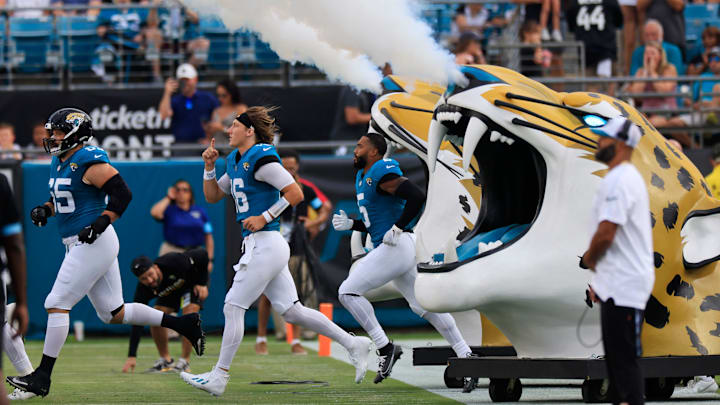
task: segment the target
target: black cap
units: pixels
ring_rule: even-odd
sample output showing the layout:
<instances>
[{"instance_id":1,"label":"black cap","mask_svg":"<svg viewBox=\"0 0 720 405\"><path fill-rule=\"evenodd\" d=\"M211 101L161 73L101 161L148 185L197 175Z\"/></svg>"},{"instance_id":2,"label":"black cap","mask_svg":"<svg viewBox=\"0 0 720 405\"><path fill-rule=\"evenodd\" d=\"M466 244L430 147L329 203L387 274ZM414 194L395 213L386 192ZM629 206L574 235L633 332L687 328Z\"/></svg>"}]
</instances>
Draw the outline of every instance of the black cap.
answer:
<instances>
[{"instance_id":1,"label":"black cap","mask_svg":"<svg viewBox=\"0 0 720 405\"><path fill-rule=\"evenodd\" d=\"M140 277L144 273L154 264L149 257L145 256L140 256L132 260L131 266L131 271L136 277Z\"/></svg>"}]
</instances>

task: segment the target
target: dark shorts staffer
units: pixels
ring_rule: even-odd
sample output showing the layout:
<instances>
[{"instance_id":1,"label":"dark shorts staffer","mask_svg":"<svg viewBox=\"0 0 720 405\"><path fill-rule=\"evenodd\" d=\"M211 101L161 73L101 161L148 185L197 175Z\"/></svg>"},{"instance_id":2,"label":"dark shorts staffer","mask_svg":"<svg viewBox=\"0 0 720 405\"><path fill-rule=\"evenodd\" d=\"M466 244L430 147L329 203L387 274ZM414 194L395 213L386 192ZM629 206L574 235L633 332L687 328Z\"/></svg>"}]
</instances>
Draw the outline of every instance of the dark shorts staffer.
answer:
<instances>
[{"instance_id":1,"label":"dark shorts staffer","mask_svg":"<svg viewBox=\"0 0 720 405\"><path fill-rule=\"evenodd\" d=\"M644 310L654 284L653 246L649 210L649 201L647 189L641 175L631 161L632 152L642 136L638 127L624 118L618 117L609 120L604 126L592 130L599 135L596 159L608 165L609 169L596 194L593 214L595 230L590 246L581 261L581 266L588 266L593 272L590 288L591 299L601 303L601 317L602 335L610 384L610 399L615 403L640 404L644 403L644 382L638 359L642 356L641 331Z\"/></svg>"},{"instance_id":2,"label":"dark shorts staffer","mask_svg":"<svg viewBox=\"0 0 720 405\"><path fill-rule=\"evenodd\" d=\"M139 282L136 288L134 302L147 304L151 299L156 299L155 308L165 313L179 312L181 308L183 314L196 313L202 308L202 303L208 295L208 254L205 249L197 248L182 253L172 252L158 257L154 262L145 256L139 256L132 261L131 270L138 278ZM161 358L147 372L158 372L171 371L180 372L189 370L189 366L191 346L187 339L183 339L181 356L175 363L169 354L167 329L160 327L151 327L151 332ZM122 372L133 371L136 364L137 350L140 340L143 326L133 327L131 334L128 357Z\"/></svg>"}]
</instances>

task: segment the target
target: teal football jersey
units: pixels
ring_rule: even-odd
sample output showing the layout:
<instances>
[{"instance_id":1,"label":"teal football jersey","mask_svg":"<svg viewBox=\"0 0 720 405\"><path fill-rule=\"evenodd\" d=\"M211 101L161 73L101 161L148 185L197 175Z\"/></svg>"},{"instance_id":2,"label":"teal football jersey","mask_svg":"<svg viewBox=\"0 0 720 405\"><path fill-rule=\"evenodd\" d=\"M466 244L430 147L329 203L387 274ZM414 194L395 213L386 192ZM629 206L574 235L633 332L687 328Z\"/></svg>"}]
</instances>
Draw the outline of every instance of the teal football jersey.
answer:
<instances>
[{"instance_id":1,"label":"teal football jersey","mask_svg":"<svg viewBox=\"0 0 720 405\"><path fill-rule=\"evenodd\" d=\"M240 223L248 217L260 215L278 201L280 197L280 192L270 184L256 180L254 176L256 165L260 159L271 156L276 158L279 163L280 159L273 145L260 143L254 145L238 158L238 149L233 150L228 156L226 171L231 180L230 189L235 203L236 213L236 220ZM279 217L264 226L260 231L279 231L280 225ZM250 234L249 230L243 229L242 233L245 237Z\"/></svg>"},{"instance_id":2,"label":"teal football jersey","mask_svg":"<svg viewBox=\"0 0 720 405\"><path fill-rule=\"evenodd\" d=\"M91 165L99 163L110 163L107 154L103 149L93 146L85 146L74 153L67 160L62 163L58 157L53 157L50 166L49 191L55 203L55 215L57 219L60 235L64 238L78 234L84 228L92 224L95 220L106 209L106 194L101 190L93 185L85 184L82 180L84 173Z\"/></svg>"},{"instance_id":3,"label":"teal football jersey","mask_svg":"<svg viewBox=\"0 0 720 405\"><path fill-rule=\"evenodd\" d=\"M364 175L362 170L358 171L355 182L358 205L363 221L371 236L374 247L381 245L384 234L392 227L402 214L406 202L402 199L379 191L377 187L381 179L386 175L392 173L402 176L403 174L397 161L388 158L377 161Z\"/></svg>"}]
</instances>

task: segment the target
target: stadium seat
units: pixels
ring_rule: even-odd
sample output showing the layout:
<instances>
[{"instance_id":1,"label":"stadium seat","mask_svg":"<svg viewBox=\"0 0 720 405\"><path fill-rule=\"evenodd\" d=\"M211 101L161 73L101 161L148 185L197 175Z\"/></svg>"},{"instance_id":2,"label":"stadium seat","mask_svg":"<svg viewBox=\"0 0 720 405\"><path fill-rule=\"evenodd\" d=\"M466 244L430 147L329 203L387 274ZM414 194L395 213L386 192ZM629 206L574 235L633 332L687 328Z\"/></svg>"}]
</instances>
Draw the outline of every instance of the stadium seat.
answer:
<instances>
[{"instance_id":1,"label":"stadium seat","mask_svg":"<svg viewBox=\"0 0 720 405\"><path fill-rule=\"evenodd\" d=\"M227 70L230 66L234 45L234 35L225 26L221 19L215 16L201 16L199 23L199 30L203 36L209 40L210 44L207 57L207 62L210 68L220 70Z\"/></svg>"},{"instance_id":2,"label":"stadium seat","mask_svg":"<svg viewBox=\"0 0 720 405\"><path fill-rule=\"evenodd\" d=\"M4 16L0 16L0 65L5 65L6 61L5 57L7 50L6 22L6 18Z\"/></svg>"},{"instance_id":3,"label":"stadium seat","mask_svg":"<svg viewBox=\"0 0 720 405\"><path fill-rule=\"evenodd\" d=\"M258 38L256 38L255 43L255 55L257 62L258 66L263 69L277 69L281 67L281 62L279 56L272 50L268 44L262 41Z\"/></svg>"},{"instance_id":4,"label":"stadium seat","mask_svg":"<svg viewBox=\"0 0 720 405\"><path fill-rule=\"evenodd\" d=\"M99 38L97 35L97 29L98 23L96 19L90 19L84 16L62 16L57 19L57 31L60 38L63 49L63 58L70 72L85 72L90 71L92 60L99 45Z\"/></svg>"},{"instance_id":5,"label":"stadium seat","mask_svg":"<svg viewBox=\"0 0 720 405\"><path fill-rule=\"evenodd\" d=\"M707 4L686 4L684 11L684 16L686 23L686 41L692 43L699 42L703 30L709 25L720 26L720 19L718 16L720 12L719 4L709 3Z\"/></svg>"},{"instance_id":6,"label":"stadium seat","mask_svg":"<svg viewBox=\"0 0 720 405\"><path fill-rule=\"evenodd\" d=\"M49 57L53 50L53 27L52 20L48 18L42 18L36 19L12 17L9 20L10 29L9 33L12 58L12 64L21 72L29 73L42 72L48 67Z\"/></svg>"}]
</instances>

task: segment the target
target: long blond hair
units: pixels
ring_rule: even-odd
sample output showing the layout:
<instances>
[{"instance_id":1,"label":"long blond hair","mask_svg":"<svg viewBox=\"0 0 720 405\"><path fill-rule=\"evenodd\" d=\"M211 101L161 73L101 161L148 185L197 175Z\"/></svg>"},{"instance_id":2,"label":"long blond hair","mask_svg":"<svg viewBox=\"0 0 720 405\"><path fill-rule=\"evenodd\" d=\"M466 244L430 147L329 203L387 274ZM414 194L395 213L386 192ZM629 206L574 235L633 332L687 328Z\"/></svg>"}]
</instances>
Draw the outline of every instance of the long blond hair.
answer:
<instances>
[{"instance_id":1,"label":"long blond hair","mask_svg":"<svg viewBox=\"0 0 720 405\"><path fill-rule=\"evenodd\" d=\"M669 64L667 60L667 56L665 51L660 42L656 41L650 41L645 45L647 49L647 47L651 47L655 48L659 51L660 55L660 61L657 66L655 74L656 72L660 76L662 76Z\"/></svg>"},{"instance_id":2,"label":"long blond hair","mask_svg":"<svg viewBox=\"0 0 720 405\"><path fill-rule=\"evenodd\" d=\"M248 108L245 112L252 122L258 142L263 143L272 144L275 135L280 133L274 117L269 114L279 109L277 106L254 106Z\"/></svg>"}]
</instances>

